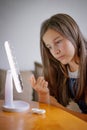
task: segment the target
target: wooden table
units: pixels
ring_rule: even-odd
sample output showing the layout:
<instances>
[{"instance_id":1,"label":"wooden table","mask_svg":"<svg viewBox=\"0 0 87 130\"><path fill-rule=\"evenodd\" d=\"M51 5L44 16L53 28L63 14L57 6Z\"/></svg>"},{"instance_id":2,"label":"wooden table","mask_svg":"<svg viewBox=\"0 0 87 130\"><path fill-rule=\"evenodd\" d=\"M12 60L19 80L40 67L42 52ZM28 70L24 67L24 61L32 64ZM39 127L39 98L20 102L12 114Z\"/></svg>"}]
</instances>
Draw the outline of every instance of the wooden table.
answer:
<instances>
[{"instance_id":1,"label":"wooden table","mask_svg":"<svg viewBox=\"0 0 87 130\"><path fill-rule=\"evenodd\" d=\"M24 112L19 112L21 113L13 112L4 112L2 109L3 102L4 101L0 100L0 130L87 130L87 122L63 110L59 108L55 107L54 106L41 103L35 102L30 102L30 106L32 107L29 110L30 111ZM46 111L46 113L41 115L42 114L35 114L31 112L31 109L32 108L33 108L33 107L45 109Z\"/></svg>"}]
</instances>

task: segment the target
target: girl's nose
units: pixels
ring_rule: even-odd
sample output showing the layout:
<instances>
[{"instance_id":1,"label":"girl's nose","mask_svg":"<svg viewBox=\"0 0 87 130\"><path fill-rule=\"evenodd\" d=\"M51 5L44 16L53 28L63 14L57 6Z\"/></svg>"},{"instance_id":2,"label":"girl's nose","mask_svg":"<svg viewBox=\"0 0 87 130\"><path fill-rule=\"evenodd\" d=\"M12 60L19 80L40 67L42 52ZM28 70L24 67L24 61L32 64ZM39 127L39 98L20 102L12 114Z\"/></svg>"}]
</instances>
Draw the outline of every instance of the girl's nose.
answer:
<instances>
[{"instance_id":1,"label":"girl's nose","mask_svg":"<svg viewBox=\"0 0 87 130\"><path fill-rule=\"evenodd\" d=\"M60 52L59 48L56 52L56 54L59 54Z\"/></svg>"},{"instance_id":2,"label":"girl's nose","mask_svg":"<svg viewBox=\"0 0 87 130\"><path fill-rule=\"evenodd\" d=\"M58 48L54 47L53 50L54 54L59 54L60 52L60 50Z\"/></svg>"}]
</instances>

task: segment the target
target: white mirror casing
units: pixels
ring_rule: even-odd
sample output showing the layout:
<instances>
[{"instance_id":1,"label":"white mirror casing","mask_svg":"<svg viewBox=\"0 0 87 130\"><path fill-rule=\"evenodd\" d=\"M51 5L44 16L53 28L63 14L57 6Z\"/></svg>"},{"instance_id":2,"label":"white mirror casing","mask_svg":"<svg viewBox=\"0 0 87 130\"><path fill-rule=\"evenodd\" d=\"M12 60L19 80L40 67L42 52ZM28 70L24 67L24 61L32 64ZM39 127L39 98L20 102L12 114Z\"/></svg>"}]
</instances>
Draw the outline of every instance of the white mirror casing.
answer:
<instances>
[{"instance_id":1,"label":"white mirror casing","mask_svg":"<svg viewBox=\"0 0 87 130\"><path fill-rule=\"evenodd\" d=\"M25 102L26 101L16 100L14 102L13 97L13 80L15 85L15 86L18 93L21 93L23 90L23 84L19 69L17 67L15 63L14 58L12 52L12 50L8 41L7 40L4 44L6 53L8 60L10 68L11 69L7 71L5 86L5 98L4 105L2 107L4 111L15 112L20 112L27 111L30 107L29 103Z\"/></svg>"}]
</instances>

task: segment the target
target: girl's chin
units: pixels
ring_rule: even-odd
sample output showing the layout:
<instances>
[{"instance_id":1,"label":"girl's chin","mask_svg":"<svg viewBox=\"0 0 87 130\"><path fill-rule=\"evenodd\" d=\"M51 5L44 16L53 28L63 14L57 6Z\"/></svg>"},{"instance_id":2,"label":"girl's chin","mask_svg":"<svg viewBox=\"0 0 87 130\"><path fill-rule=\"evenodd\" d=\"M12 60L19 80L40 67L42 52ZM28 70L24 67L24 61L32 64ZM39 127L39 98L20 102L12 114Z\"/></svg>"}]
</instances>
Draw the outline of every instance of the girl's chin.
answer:
<instances>
[{"instance_id":1,"label":"girl's chin","mask_svg":"<svg viewBox=\"0 0 87 130\"><path fill-rule=\"evenodd\" d=\"M64 65L68 64L68 62L64 61L59 61L60 63Z\"/></svg>"}]
</instances>

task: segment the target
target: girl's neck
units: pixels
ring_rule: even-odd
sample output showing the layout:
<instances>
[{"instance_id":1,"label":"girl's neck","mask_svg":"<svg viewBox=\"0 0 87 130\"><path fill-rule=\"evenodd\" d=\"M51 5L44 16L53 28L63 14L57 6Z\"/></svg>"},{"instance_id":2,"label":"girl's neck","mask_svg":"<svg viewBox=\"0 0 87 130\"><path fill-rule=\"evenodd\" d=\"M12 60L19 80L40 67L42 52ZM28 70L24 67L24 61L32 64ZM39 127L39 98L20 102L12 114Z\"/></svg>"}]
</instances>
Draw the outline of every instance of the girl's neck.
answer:
<instances>
[{"instance_id":1,"label":"girl's neck","mask_svg":"<svg viewBox=\"0 0 87 130\"><path fill-rule=\"evenodd\" d=\"M79 57L77 56L75 57L74 57L70 63L69 62L68 67L69 71L74 72L78 70L79 68Z\"/></svg>"},{"instance_id":2,"label":"girl's neck","mask_svg":"<svg viewBox=\"0 0 87 130\"><path fill-rule=\"evenodd\" d=\"M70 63L68 66L69 71L74 72L78 70L79 66L78 64L74 62L75 63Z\"/></svg>"}]
</instances>

